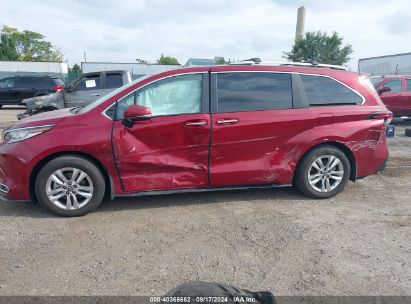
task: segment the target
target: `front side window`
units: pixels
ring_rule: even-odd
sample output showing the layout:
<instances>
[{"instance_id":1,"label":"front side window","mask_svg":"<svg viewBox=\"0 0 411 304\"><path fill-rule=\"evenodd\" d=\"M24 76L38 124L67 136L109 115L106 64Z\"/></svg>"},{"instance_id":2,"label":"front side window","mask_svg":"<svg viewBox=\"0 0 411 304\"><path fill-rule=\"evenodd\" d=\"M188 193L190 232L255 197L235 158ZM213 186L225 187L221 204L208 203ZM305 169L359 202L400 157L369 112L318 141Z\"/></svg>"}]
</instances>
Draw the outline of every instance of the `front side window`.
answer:
<instances>
[{"instance_id":1,"label":"front side window","mask_svg":"<svg viewBox=\"0 0 411 304\"><path fill-rule=\"evenodd\" d=\"M14 82L14 78L6 78L1 80L0 81L0 88L4 88L2 89L9 88L13 88Z\"/></svg>"},{"instance_id":2,"label":"front side window","mask_svg":"<svg viewBox=\"0 0 411 304\"><path fill-rule=\"evenodd\" d=\"M217 75L218 101L218 112L234 112L247 111L292 108L292 99L291 74L281 73L251 72L240 72L238 73L222 73Z\"/></svg>"},{"instance_id":3,"label":"front side window","mask_svg":"<svg viewBox=\"0 0 411 304\"><path fill-rule=\"evenodd\" d=\"M344 85L335 80L331 78L317 75L300 75L301 80L303 84L308 101L311 106L338 105L358 105L362 103L363 99L356 93Z\"/></svg>"},{"instance_id":4,"label":"front side window","mask_svg":"<svg viewBox=\"0 0 411 304\"><path fill-rule=\"evenodd\" d=\"M383 84L383 87L387 87L391 88L391 91L389 92L401 92L402 90L402 83L401 79L393 79L395 80L391 80Z\"/></svg>"},{"instance_id":5,"label":"front side window","mask_svg":"<svg viewBox=\"0 0 411 304\"><path fill-rule=\"evenodd\" d=\"M100 74L93 74L82 78L75 84L74 85L74 90L82 91L95 90L100 89L101 87L101 79Z\"/></svg>"},{"instance_id":6,"label":"front side window","mask_svg":"<svg viewBox=\"0 0 411 304\"><path fill-rule=\"evenodd\" d=\"M411 92L411 79L406 79L407 89L408 92Z\"/></svg>"},{"instance_id":7,"label":"front side window","mask_svg":"<svg viewBox=\"0 0 411 304\"><path fill-rule=\"evenodd\" d=\"M124 112L128 106L135 104L141 105L147 107L151 110L153 116L176 115L180 114L201 113L202 85L202 74L191 74L189 75L180 75L164 79L148 85L122 98L118 103L116 119L122 119Z\"/></svg>"}]
</instances>

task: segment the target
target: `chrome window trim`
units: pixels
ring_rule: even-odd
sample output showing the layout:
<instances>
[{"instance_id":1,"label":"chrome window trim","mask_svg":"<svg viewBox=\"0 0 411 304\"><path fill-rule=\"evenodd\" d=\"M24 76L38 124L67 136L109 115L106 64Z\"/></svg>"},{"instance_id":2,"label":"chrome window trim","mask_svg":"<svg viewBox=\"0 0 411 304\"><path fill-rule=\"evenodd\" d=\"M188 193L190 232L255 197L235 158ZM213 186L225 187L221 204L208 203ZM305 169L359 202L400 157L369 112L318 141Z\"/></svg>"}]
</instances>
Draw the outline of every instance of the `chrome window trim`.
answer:
<instances>
[{"instance_id":1,"label":"chrome window trim","mask_svg":"<svg viewBox=\"0 0 411 304\"><path fill-rule=\"evenodd\" d=\"M240 70L242 71L225 71L211 72L212 74L231 73L276 73L291 74L304 75L322 77L327 77L341 84L356 94L362 99L362 103L358 106L362 106L365 102L366 100L364 96L362 95L357 91L351 87L329 75L316 74L306 73L295 72L277 71L265 71L267 70L262 71L258 71L254 70L250 71L244 70Z\"/></svg>"},{"instance_id":2,"label":"chrome window trim","mask_svg":"<svg viewBox=\"0 0 411 304\"><path fill-rule=\"evenodd\" d=\"M205 71L201 72L189 72L177 74L166 76L162 78L157 79L147 83L130 92L126 95L122 96L120 99L126 98L128 96L135 93L138 90L145 87L146 86L156 82L159 81L173 77L185 75L198 74L208 74L208 71ZM109 117L105 112L119 100L117 100L111 104L102 111L101 114L107 118L113 121L113 119Z\"/></svg>"}]
</instances>

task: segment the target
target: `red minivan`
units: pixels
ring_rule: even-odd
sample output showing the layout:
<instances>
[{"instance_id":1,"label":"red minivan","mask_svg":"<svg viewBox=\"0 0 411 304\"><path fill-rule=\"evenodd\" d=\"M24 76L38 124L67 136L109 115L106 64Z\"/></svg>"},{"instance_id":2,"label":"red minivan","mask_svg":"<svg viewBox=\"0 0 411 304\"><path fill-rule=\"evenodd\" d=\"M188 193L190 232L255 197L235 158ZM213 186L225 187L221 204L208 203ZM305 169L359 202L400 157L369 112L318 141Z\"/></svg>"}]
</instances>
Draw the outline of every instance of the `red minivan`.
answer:
<instances>
[{"instance_id":1,"label":"red minivan","mask_svg":"<svg viewBox=\"0 0 411 304\"><path fill-rule=\"evenodd\" d=\"M394 116L401 117L407 119L411 119L411 75L407 76L396 75L392 76L383 77L383 80L377 84L376 83L376 88L379 94L382 101L393 114Z\"/></svg>"},{"instance_id":2,"label":"red minivan","mask_svg":"<svg viewBox=\"0 0 411 304\"><path fill-rule=\"evenodd\" d=\"M293 185L306 195L315 198L328 198L340 192L348 182L376 173L383 168L388 157L386 129L393 116L384 105L367 77L330 66L265 65L261 63L245 62L244 64L182 68L139 79L114 91L86 107L59 110L23 119L5 131L0 146L0 196L4 200L36 200L55 213L65 216L84 215L99 206L105 196L112 198L116 197L260 187L272 187Z\"/></svg>"}]
</instances>

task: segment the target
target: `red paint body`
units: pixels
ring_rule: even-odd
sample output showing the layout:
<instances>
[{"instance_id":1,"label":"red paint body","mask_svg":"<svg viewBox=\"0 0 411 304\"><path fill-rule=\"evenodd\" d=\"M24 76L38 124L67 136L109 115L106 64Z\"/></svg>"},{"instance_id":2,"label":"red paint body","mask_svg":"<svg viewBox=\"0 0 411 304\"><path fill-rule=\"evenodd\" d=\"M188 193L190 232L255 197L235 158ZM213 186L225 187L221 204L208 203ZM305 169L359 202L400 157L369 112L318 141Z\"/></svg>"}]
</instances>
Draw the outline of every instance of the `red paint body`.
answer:
<instances>
[{"instance_id":1,"label":"red paint body","mask_svg":"<svg viewBox=\"0 0 411 304\"><path fill-rule=\"evenodd\" d=\"M395 116L411 116L411 76L390 76L383 79L376 87L377 91L382 88L390 81L395 80L401 80L401 91L399 92L390 91L381 93L380 97L383 102L387 107L393 114Z\"/></svg>"},{"instance_id":2,"label":"red paint body","mask_svg":"<svg viewBox=\"0 0 411 304\"><path fill-rule=\"evenodd\" d=\"M331 143L343 148L352 160L355 168L352 179L374 174L388 157L384 119L368 119L370 113L388 111L376 94L363 84L358 74L324 68L312 68L285 66L217 66L188 68L165 72L145 79L121 90L90 111L82 114L74 114L68 109L40 114L19 121L12 128L19 128L43 125L55 125L49 132L14 144L0 143L0 183L7 185L10 189L6 199L17 200L30 200L29 186L42 164L59 155L74 153L90 158L103 169L111 181L113 196L144 191L191 189L243 185L279 184L288 185L292 183L295 170L303 155L312 148L323 143ZM144 85L169 76L187 73L213 73L223 71L272 71L328 75L356 90L366 99L362 106L323 106L294 109L211 114L203 113L153 117L147 120L136 122L133 127L127 128L119 121L113 121L102 113L120 98ZM233 123L221 125L217 123L221 119L233 119Z\"/></svg>"}]
</instances>

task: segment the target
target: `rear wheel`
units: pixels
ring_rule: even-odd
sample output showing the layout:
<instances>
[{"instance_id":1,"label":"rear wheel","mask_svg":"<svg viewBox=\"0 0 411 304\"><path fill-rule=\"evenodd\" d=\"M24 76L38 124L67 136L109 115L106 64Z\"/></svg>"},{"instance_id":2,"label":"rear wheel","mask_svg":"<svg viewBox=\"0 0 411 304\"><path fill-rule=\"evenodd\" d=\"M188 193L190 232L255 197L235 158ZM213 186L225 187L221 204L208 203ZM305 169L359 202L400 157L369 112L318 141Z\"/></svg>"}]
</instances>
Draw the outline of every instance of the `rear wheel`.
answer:
<instances>
[{"instance_id":1,"label":"rear wheel","mask_svg":"<svg viewBox=\"0 0 411 304\"><path fill-rule=\"evenodd\" d=\"M84 215L92 211L100 205L103 199L105 191L105 183L103 175L95 165L89 161L81 157L73 156L64 156L55 159L46 164L40 171L36 179L35 186L35 190L36 196L40 203L52 212L62 216L79 216Z\"/></svg>"},{"instance_id":2,"label":"rear wheel","mask_svg":"<svg viewBox=\"0 0 411 304\"><path fill-rule=\"evenodd\" d=\"M310 197L323 199L331 197L342 191L347 183L350 175L350 164L348 159L344 152L337 148L332 146L322 146L311 151L306 155L303 158L297 169L295 181L295 185L300 192Z\"/></svg>"},{"instance_id":3,"label":"rear wheel","mask_svg":"<svg viewBox=\"0 0 411 304\"><path fill-rule=\"evenodd\" d=\"M405 134L407 137L411 137L411 128L406 128L405 130Z\"/></svg>"}]
</instances>

